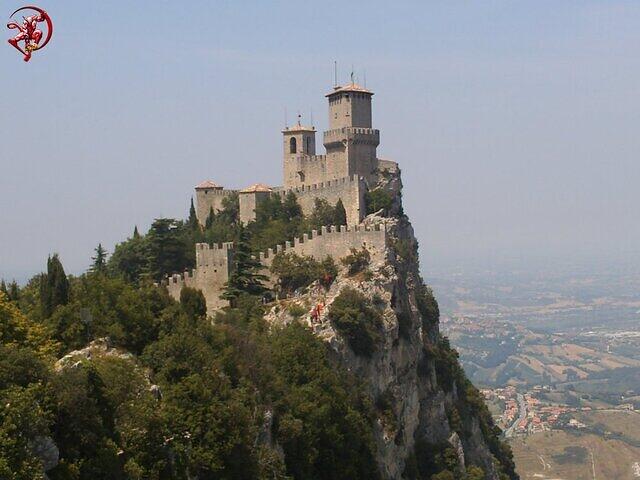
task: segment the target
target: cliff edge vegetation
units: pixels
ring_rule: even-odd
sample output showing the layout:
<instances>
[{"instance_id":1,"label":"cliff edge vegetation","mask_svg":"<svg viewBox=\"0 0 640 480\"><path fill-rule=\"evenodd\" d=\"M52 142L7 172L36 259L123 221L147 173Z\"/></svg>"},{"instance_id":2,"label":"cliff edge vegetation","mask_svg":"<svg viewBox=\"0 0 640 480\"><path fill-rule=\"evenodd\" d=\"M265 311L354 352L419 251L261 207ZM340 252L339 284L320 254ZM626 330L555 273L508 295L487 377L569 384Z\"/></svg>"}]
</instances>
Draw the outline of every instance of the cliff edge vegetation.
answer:
<instances>
[{"instance_id":1,"label":"cliff edge vegetation","mask_svg":"<svg viewBox=\"0 0 640 480\"><path fill-rule=\"evenodd\" d=\"M202 228L192 208L188 220L157 219L144 236L136 230L109 255L99 245L90 270L77 278L66 274L58 255L48 259L46 271L23 286L0 284L0 478L68 480L85 479L425 479L516 479L510 449L503 443L479 393L464 376L455 352L438 330L438 304L419 274L417 242L399 201L399 178L383 178L367 198L369 214L364 225L386 224L389 245L383 250L354 249L347 257L318 259L283 253L272 262L268 277L263 276L253 255L321 226L344 223L344 207L318 200L311 215L303 215L294 195L276 197L258 207L255 221L243 227L238 221L238 200L230 195L221 211L212 214ZM194 243L235 241L235 269L225 289L231 306L207 316L205 299L200 291L184 287L177 302L157 283L166 275L194 266Z\"/></svg>"}]
</instances>

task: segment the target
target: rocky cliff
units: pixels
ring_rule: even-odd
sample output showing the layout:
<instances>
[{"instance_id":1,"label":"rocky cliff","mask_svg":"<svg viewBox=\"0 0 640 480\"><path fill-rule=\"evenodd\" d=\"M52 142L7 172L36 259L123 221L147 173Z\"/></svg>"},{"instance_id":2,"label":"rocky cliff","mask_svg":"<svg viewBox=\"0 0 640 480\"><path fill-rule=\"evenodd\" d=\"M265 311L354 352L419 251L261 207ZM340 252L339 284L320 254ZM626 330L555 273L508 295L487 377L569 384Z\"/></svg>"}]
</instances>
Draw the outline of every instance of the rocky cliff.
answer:
<instances>
[{"instance_id":1,"label":"rocky cliff","mask_svg":"<svg viewBox=\"0 0 640 480\"><path fill-rule=\"evenodd\" d=\"M301 317L317 335L328 343L338 362L363 382L375 407L377 419L375 431L377 459L383 479L430 478L433 473L451 472L438 478L476 478L497 479L516 478L509 449L498 439L498 433L479 393L467 380L458 363L456 353L439 333L437 304L430 289L424 284L419 272L418 245L408 218L401 213L399 175L388 175L381 180L380 188L393 195L392 216L383 217L380 212L367 217L364 223L370 226L385 222L390 237L385 251L372 255L368 267L357 273L350 272L344 264L328 291L318 285L297 297L272 308L267 318L272 324L285 324L295 320L290 312L310 311ZM359 294L379 319L372 350L364 351L353 344L347 331L341 328L335 314L334 304L347 291L352 297Z\"/></svg>"}]
</instances>

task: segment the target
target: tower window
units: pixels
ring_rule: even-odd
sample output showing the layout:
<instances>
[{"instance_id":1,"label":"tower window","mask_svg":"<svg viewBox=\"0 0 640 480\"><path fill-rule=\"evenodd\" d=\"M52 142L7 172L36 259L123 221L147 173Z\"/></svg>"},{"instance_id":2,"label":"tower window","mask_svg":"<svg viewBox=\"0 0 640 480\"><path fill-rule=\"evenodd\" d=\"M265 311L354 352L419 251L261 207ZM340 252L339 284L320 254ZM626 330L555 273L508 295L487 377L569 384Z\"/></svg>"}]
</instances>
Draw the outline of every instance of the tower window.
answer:
<instances>
[{"instance_id":1,"label":"tower window","mask_svg":"<svg viewBox=\"0 0 640 480\"><path fill-rule=\"evenodd\" d=\"M310 139L308 136L306 139L306 153L309 154L311 149L310 148Z\"/></svg>"},{"instance_id":2,"label":"tower window","mask_svg":"<svg viewBox=\"0 0 640 480\"><path fill-rule=\"evenodd\" d=\"M290 140L289 145L290 153L292 154L297 153L297 142L295 137L292 137Z\"/></svg>"}]
</instances>

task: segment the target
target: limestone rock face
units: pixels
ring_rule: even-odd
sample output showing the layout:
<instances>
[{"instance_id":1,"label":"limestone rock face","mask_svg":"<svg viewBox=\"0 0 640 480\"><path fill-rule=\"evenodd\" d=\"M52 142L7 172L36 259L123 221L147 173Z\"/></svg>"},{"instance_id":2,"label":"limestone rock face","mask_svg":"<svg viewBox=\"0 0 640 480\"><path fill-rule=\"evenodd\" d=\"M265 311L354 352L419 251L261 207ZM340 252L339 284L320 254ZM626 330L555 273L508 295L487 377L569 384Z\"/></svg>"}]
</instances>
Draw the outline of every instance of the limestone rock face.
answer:
<instances>
[{"instance_id":1,"label":"limestone rock face","mask_svg":"<svg viewBox=\"0 0 640 480\"><path fill-rule=\"evenodd\" d=\"M483 468L487 479L496 480L500 478L495 466L497 462L480 427L479 419L464 417L464 435L456 434L449 417L453 405L460 400L455 382L452 389L444 387L445 379L438 378L434 360L425 353L439 340L438 324L424 322L417 305L419 289L423 288L417 257L417 242L407 217L385 218L371 214L364 222L370 225L380 222L386 223L390 237L386 251L373 255L368 274L351 276L343 268L328 291L318 285L312 285L307 292L271 309L266 318L275 325L298 321L306 322L315 334L329 344L339 363L363 381L374 404L381 398L385 398L392 411L380 412L375 428L376 456L384 479L400 479L412 458L415 463L415 446L418 439L432 444L449 445L458 457L461 471L467 466L474 465ZM329 312L334 301L347 286L365 295L383 316L383 331L376 349L371 357L356 355L331 322ZM292 304L302 306L310 313L295 320L287 313L287 307ZM311 310L319 304L324 306L319 315L311 315ZM389 181L389 185L399 190L399 181Z\"/></svg>"},{"instance_id":2,"label":"limestone rock face","mask_svg":"<svg viewBox=\"0 0 640 480\"><path fill-rule=\"evenodd\" d=\"M118 357L124 359L133 360L134 356L130 353L122 351L112 347L110 340L107 338L100 338L91 342L82 349L71 351L55 363L54 370L59 372L66 368L72 368L78 365L83 361L90 360L93 358L104 356Z\"/></svg>"}]
</instances>

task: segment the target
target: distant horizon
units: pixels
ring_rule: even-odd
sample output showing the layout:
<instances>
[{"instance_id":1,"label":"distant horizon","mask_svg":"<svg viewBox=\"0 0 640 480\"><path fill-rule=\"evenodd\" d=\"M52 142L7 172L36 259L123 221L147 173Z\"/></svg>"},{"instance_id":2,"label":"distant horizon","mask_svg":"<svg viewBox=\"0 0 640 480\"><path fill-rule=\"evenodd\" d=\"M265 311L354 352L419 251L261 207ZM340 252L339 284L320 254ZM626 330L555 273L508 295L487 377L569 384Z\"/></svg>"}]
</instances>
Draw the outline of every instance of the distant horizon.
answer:
<instances>
[{"instance_id":1,"label":"distant horizon","mask_svg":"<svg viewBox=\"0 0 640 480\"><path fill-rule=\"evenodd\" d=\"M45 268L47 255L58 252L68 273L83 274L99 242L110 252L138 226L143 233L157 217L186 218L194 184L209 178L229 188L257 183L282 184L281 133L286 108L291 125L298 111L320 131L327 127L325 93L333 86L334 61L338 61L339 83L348 82L351 70L374 91L373 124L380 132L379 156L397 161L403 173L403 204L418 236L423 272L457 266L521 264L537 269L557 266L559 260L606 265L640 262L638 208L640 204L640 136L636 135L639 108L640 60L635 53L640 45L640 3L628 1L572 1L514 5L504 1L469 6L458 2L398 2L391 17L385 2L368 2L366 7L330 2L321 10L305 4L293 10L282 4L212 4L200 0L178 5L151 2L96 4L88 12L84 3L72 0L45 6L56 22L56 33L50 44L27 64L7 44L0 48L0 62L8 73L0 78L8 114L0 117L0 130L4 148L0 154L0 279L25 281ZM191 31L201 32L208 42L194 44Z\"/></svg>"}]
</instances>

